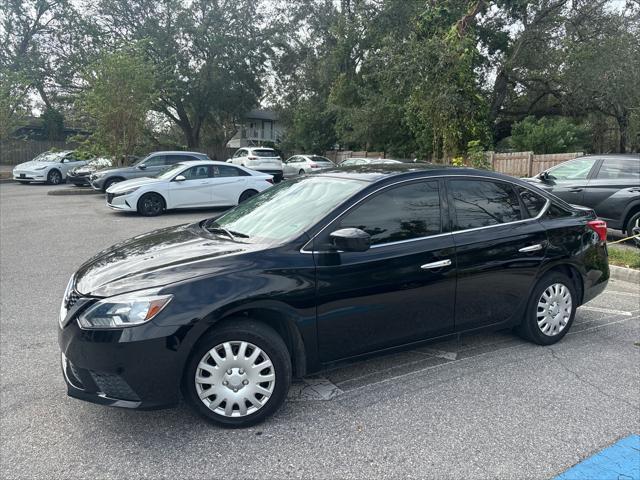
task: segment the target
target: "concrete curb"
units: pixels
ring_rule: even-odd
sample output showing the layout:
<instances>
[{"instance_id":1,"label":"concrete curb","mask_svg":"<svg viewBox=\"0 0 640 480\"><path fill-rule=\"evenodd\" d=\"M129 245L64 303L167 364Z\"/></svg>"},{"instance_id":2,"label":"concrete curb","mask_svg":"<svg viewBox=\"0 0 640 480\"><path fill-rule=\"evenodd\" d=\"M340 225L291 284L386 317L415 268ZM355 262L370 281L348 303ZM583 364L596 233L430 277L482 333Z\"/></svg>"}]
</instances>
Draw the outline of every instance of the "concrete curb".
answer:
<instances>
[{"instance_id":1,"label":"concrete curb","mask_svg":"<svg viewBox=\"0 0 640 480\"><path fill-rule=\"evenodd\" d=\"M610 278L613 279L633 283L640 284L640 270L610 265Z\"/></svg>"},{"instance_id":2,"label":"concrete curb","mask_svg":"<svg viewBox=\"0 0 640 480\"><path fill-rule=\"evenodd\" d=\"M56 196L79 195L102 195L104 192L97 191L90 188L76 187L74 186L69 188L63 189L54 190L50 190L46 193L49 195Z\"/></svg>"}]
</instances>

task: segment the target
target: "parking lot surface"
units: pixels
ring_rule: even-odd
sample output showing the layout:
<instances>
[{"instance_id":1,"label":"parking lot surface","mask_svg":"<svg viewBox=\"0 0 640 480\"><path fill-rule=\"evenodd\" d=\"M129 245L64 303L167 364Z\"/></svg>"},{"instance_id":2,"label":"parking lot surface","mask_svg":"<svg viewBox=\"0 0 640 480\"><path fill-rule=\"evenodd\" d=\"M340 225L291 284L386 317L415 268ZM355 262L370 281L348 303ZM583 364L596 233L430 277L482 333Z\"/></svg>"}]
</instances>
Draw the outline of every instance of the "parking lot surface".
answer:
<instances>
[{"instance_id":1,"label":"parking lot surface","mask_svg":"<svg viewBox=\"0 0 640 480\"><path fill-rule=\"evenodd\" d=\"M198 220L212 215L211 211L172 213L152 219L108 211L102 195L49 196L47 191L72 187L0 184L0 379L0 468L2 478L238 478L552 478L588 456L640 430L640 286L611 280L605 293L578 310L575 323L563 341L549 348L533 345L506 331L471 335L365 361L337 366L293 384L286 406L265 423L246 430L223 430L206 423L183 405L173 409L149 412L129 411L103 407L68 398L60 371L57 341L57 316L62 293L71 274L87 257L120 240L155 228Z\"/></svg>"}]
</instances>

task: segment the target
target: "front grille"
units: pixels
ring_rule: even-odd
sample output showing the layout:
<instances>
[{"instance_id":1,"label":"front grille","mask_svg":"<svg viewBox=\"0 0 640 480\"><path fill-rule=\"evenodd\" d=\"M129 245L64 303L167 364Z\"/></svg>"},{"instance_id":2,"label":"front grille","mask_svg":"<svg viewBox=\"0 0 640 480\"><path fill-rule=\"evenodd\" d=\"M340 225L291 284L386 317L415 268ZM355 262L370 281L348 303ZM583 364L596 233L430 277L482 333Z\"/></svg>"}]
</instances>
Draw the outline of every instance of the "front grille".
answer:
<instances>
[{"instance_id":1,"label":"front grille","mask_svg":"<svg viewBox=\"0 0 640 480\"><path fill-rule=\"evenodd\" d=\"M76 291L75 290L71 290L66 300L65 305L66 309L68 310L74 306L80 298L80 294Z\"/></svg>"},{"instance_id":2,"label":"front grille","mask_svg":"<svg viewBox=\"0 0 640 480\"><path fill-rule=\"evenodd\" d=\"M112 201L115 195L112 193L107 193L107 203L112 203Z\"/></svg>"},{"instance_id":3,"label":"front grille","mask_svg":"<svg viewBox=\"0 0 640 480\"><path fill-rule=\"evenodd\" d=\"M109 397L118 399L138 401L140 400L138 396L131 388L120 376L113 374L102 373L91 371L89 371L99 391Z\"/></svg>"}]
</instances>

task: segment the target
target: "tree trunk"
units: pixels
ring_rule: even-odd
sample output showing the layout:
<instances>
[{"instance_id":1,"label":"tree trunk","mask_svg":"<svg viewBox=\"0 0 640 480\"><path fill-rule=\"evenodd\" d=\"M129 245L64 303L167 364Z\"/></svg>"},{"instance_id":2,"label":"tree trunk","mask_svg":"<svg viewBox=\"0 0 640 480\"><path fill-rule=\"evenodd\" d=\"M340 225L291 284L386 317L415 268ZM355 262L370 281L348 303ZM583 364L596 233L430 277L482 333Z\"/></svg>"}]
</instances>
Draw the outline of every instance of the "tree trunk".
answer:
<instances>
[{"instance_id":1,"label":"tree trunk","mask_svg":"<svg viewBox=\"0 0 640 480\"><path fill-rule=\"evenodd\" d=\"M616 117L618 123L619 131L619 153L626 153L626 148L628 133L629 115L627 110L623 108L622 114Z\"/></svg>"}]
</instances>

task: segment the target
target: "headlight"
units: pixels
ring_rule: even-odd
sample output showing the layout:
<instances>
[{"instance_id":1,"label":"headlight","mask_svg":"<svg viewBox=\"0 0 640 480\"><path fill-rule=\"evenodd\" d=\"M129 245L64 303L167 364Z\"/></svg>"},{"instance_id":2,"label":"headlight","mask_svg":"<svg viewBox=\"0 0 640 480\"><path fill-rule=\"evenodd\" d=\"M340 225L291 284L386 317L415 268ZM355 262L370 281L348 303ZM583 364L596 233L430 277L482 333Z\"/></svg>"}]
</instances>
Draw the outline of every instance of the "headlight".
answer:
<instances>
[{"instance_id":1,"label":"headlight","mask_svg":"<svg viewBox=\"0 0 640 480\"><path fill-rule=\"evenodd\" d=\"M66 305L72 289L73 281L73 274L68 282L67 286L64 293L60 308L59 321L60 326L62 327L67 314L67 310Z\"/></svg>"},{"instance_id":2,"label":"headlight","mask_svg":"<svg viewBox=\"0 0 640 480\"><path fill-rule=\"evenodd\" d=\"M107 172L97 172L90 175L92 176L90 177L95 179L103 177L106 173Z\"/></svg>"},{"instance_id":3,"label":"headlight","mask_svg":"<svg viewBox=\"0 0 640 480\"><path fill-rule=\"evenodd\" d=\"M43 170L47 168L47 166L43 166L39 167L35 167L34 170Z\"/></svg>"},{"instance_id":4,"label":"headlight","mask_svg":"<svg viewBox=\"0 0 640 480\"><path fill-rule=\"evenodd\" d=\"M135 188L128 189L124 191L121 191L114 195L115 196L121 196L128 195L134 192L140 188L138 187L133 187Z\"/></svg>"},{"instance_id":5,"label":"headlight","mask_svg":"<svg viewBox=\"0 0 640 480\"><path fill-rule=\"evenodd\" d=\"M143 295L142 292L138 292L107 298L99 301L84 312L78 318L78 323L82 329L108 329L128 327L143 324L156 317L172 299L174 295Z\"/></svg>"}]
</instances>

